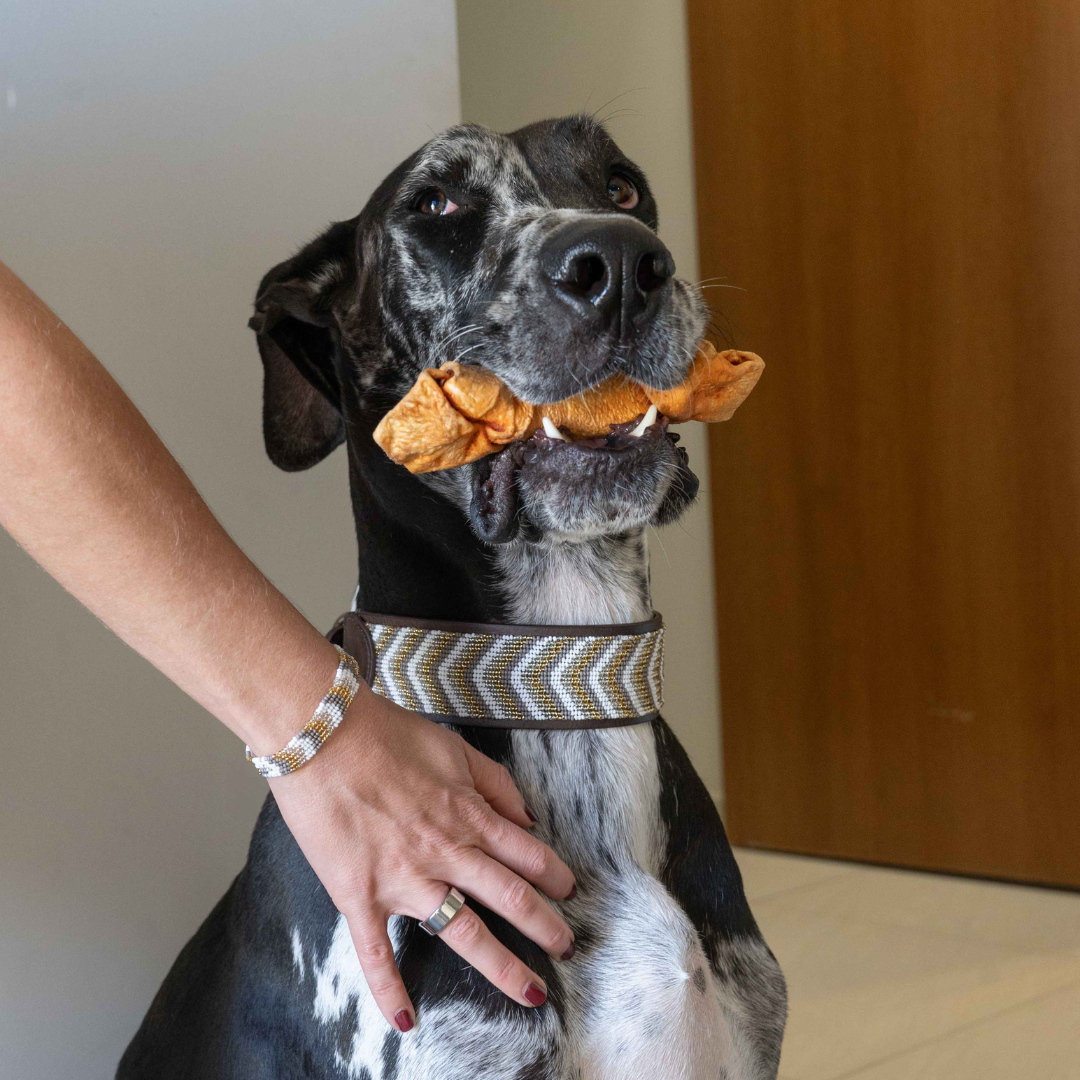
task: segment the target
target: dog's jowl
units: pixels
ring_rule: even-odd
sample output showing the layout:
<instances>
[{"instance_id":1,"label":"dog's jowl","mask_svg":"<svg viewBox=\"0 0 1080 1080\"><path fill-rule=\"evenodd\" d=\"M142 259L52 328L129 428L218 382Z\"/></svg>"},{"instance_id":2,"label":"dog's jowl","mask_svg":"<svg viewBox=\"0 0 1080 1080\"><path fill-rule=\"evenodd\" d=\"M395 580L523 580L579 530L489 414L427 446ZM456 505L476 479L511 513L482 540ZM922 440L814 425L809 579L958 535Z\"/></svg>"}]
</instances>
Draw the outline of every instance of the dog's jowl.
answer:
<instances>
[{"instance_id":1,"label":"dog's jowl","mask_svg":"<svg viewBox=\"0 0 1080 1080\"><path fill-rule=\"evenodd\" d=\"M675 521L698 490L685 453L662 419L639 436L571 442L541 432L476 463L416 477L388 460L372 439L373 428L425 369L455 359L488 367L526 402L556 402L619 372L649 386L672 387L685 377L707 320L699 291L676 276L672 258L657 236L657 208L644 176L590 117L573 117L499 135L473 125L452 129L419 150L387 177L357 217L340 223L265 275L252 318L265 371L264 430L268 455L285 470L307 469L345 442L359 549L358 610L415 618L551 625L633 623L652 615L644 528ZM507 766L540 821L535 833L557 851L577 877L578 893L558 908L576 933L577 955L559 965L503 921L479 909L495 934L548 982L548 1003L529 1010L507 999L411 919L392 919L391 935L419 1023L407 1036L388 1028L367 990L346 928L268 797L242 873L177 960L120 1065L120 1078L355 1078L367 1080L762 1080L776 1076L786 1008L783 976L754 923L718 813L671 731L659 716L649 722L580 730L460 729L474 745Z\"/></svg>"}]
</instances>

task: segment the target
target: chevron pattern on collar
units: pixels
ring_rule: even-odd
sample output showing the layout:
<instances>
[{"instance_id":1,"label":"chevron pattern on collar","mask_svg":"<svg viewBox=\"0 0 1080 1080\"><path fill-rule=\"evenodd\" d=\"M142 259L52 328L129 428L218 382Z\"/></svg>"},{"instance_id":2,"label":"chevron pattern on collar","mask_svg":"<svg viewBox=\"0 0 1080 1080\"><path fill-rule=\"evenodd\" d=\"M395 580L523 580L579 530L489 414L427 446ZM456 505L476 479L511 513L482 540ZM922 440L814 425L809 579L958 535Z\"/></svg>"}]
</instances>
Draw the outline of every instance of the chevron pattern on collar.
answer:
<instances>
[{"instance_id":1,"label":"chevron pattern on collar","mask_svg":"<svg viewBox=\"0 0 1080 1080\"><path fill-rule=\"evenodd\" d=\"M375 650L373 689L401 706L441 722L500 727L567 729L628 725L656 718L662 703L663 628L659 615L646 623L588 627L522 627L413 621L362 612Z\"/></svg>"}]
</instances>

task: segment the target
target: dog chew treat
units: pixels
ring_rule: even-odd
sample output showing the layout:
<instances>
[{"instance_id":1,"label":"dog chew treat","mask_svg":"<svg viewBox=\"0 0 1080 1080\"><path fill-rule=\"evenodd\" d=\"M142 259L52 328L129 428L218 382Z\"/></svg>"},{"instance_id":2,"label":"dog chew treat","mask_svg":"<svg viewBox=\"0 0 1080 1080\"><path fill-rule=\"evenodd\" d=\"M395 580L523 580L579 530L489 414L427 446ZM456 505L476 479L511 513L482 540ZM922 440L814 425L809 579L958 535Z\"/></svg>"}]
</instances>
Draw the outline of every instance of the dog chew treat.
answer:
<instances>
[{"instance_id":1,"label":"dog chew treat","mask_svg":"<svg viewBox=\"0 0 1080 1080\"><path fill-rule=\"evenodd\" d=\"M619 375L564 401L535 406L518 399L496 375L481 367L453 361L424 371L404 398L384 416L374 431L374 439L390 458L415 474L439 470L475 461L537 431L544 417L578 437L605 436L613 425L635 420L653 404L674 423L689 421L716 422L728 419L752 390L765 364L756 354L731 350L718 353L708 341L701 344L687 378L670 390L652 389Z\"/></svg>"}]
</instances>

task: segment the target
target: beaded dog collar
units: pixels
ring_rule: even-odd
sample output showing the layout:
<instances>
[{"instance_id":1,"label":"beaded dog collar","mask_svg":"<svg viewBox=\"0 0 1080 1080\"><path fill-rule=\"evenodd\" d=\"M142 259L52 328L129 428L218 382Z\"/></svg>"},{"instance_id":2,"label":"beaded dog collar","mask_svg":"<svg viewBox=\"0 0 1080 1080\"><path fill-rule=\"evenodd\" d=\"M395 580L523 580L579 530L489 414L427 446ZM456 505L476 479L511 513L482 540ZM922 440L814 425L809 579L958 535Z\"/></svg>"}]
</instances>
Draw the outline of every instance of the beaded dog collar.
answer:
<instances>
[{"instance_id":1,"label":"beaded dog collar","mask_svg":"<svg viewBox=\"0 0 1080 1080\"><path fill-rule=\"evenodd\" d=\"M556 730L630 725L655 719L662 704L663 627L660 615L640 623L590 626L532 626L464 623L405 618L351 611L339 619L328 637L356 659L361 675L375 690L403 707L440 723L508 728Z\"/></svg>"}]
</instances>

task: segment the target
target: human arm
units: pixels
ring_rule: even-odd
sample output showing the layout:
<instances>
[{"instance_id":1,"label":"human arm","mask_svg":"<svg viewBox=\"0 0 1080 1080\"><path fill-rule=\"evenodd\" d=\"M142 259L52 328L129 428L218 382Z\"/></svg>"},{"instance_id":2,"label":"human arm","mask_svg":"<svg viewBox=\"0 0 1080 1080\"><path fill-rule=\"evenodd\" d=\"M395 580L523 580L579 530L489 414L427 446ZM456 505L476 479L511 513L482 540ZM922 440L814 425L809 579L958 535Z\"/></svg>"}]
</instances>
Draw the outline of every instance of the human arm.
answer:
<instances>
[{"instance_id":1,"label":"human arm","mask_svg":"<svg viewBox=\"0 0 1080 1080\"><path fill-rule=\"evenodd\" d=\"M120 636L259 753L276 752L304 725L332 681L338 658L333 648L271 584L230 539L147 423L106 370L38 298L0 263L0 522L38 562ZM530 824L523 802L505 770L471 748L456 735L397 707L362 686L344 722L315 759L296 772L270 782L286 822L350 926L369 984L388 1021L412 1011L389 950L385 918L394 913L423 918L437 906L450 883L493 908L555 956L566 952L572 937L564 922L523 879L559 898L570 892L574 880L562 861L525 831ZM508 953L469 912L462 912L442 936L513 999L526 1004L525 986L543 981Z\"/></svg>"}]
</instances>

